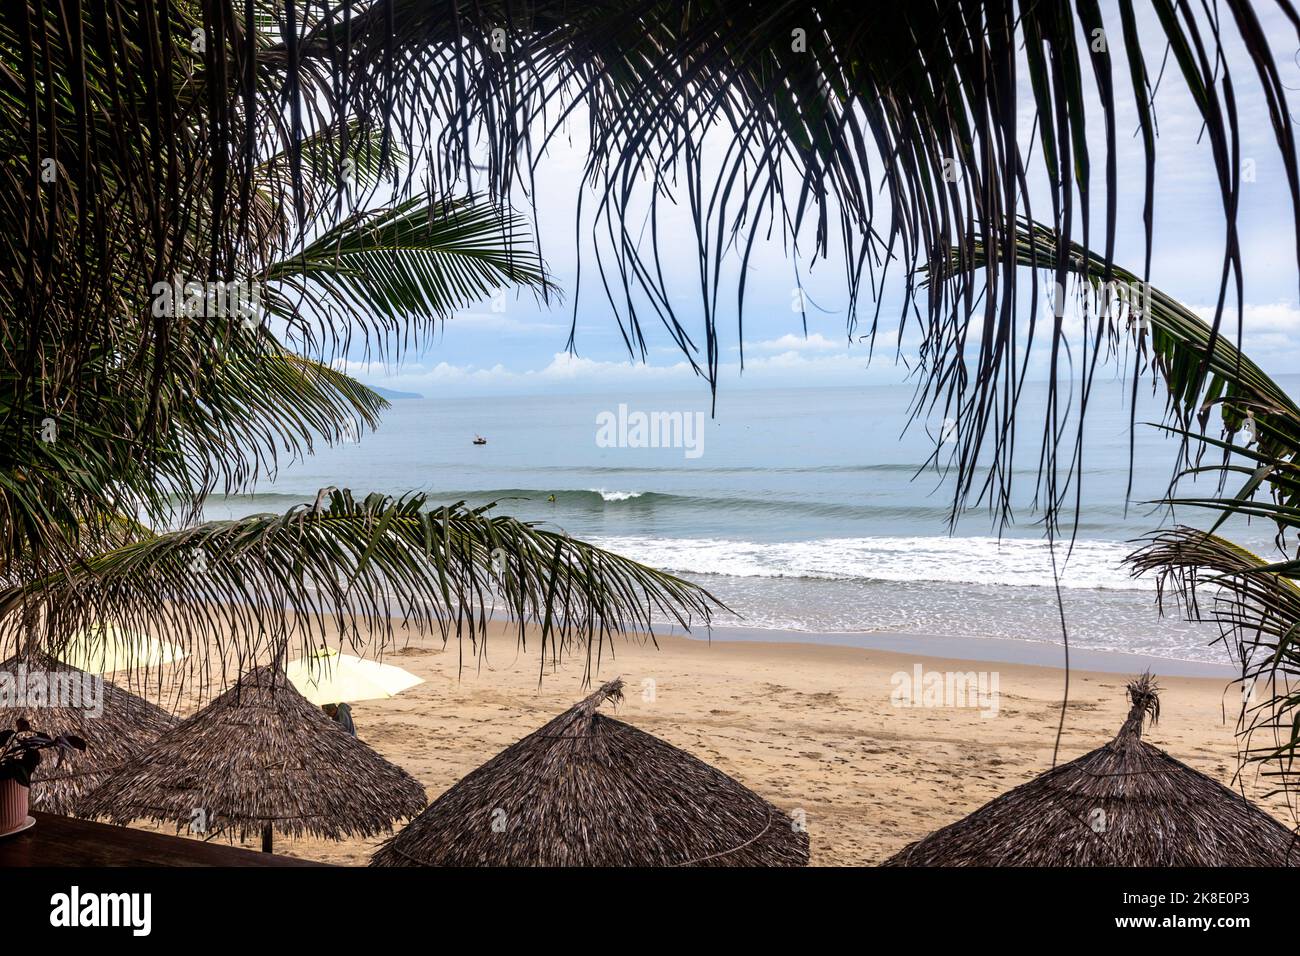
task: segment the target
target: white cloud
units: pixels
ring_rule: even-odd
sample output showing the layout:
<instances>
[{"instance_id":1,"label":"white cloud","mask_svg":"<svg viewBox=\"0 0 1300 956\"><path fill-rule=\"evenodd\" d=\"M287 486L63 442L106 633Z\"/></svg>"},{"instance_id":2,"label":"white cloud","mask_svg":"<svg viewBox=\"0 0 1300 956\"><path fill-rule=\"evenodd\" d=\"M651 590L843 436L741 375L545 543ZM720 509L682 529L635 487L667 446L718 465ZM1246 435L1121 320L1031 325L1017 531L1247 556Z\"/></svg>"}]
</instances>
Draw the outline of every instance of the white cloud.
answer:
<instances>
[{"instance_id":1,"label":"white cloud","mask_svg":"<svg viewBox=\"0 0 1300 956\"><path fill-rule=\"evenodd\" d=\"M1288 303L1280 302L1271 304L1246 305L1243 310L1243 332L1247 339L1270 333L1288 334L1297 336L1292 345L1300 345L1300 309ZM1193 306L1192 310L1208 322L1213 320L1215 310L1213 306ZM1236 327L1237 310L1231 306L1225 306L1223 323L1225 327L1229 325Z\"/></svg>"},{"instance_id":2,"label":"white cloud","mask_svg":"<svg viewBox=\"0 0 1300 956\"><path fill-rule=\"evenodd\" d=\"M788 333L775 339L746 344L747 350L767 352L843 351L846 347L846 342L830 340L819 332L806 336Z\"/></svg>"},{"instance_id":3,"label":"white cloud","mask_svg":"<svg viewBox=\"0 0 1300 956\"><path fill-rule=\"evenodd\" d=\"M548 332L549 333L568 328L557 323L544 321L538 318L518 319L504 313L482 312L466 312L453 315L443 326L444 335L453 335L460 330Z\"/></svg>"},{"instance_id":4,"label":"white cloud","mask_svg":"<svg viewBox=\"0 0 1300 956\"><path fill-rule=\"evenodd\" d=\"M747 374L759 371L797 371L807 373L805 384L817 384L810 376L818 373L837 372L865 372L867 368L867 354L865 350L858 354L841 354L825 356L809 356L792 350L756 359L750 358L746 360L744 368Z\"/></svg>"},{"instance_id":5,"label":"white cloud","mask_svg":"<svg viewBox=\"0 0 1300 956\"><path fill-rule=\"evenodd\" d=\"M491 366L405 363L400 370L384 369L380 363L347 362L346 369L363 380L393 388L429 394L466 390L509 393L551 391L634 390L686 388L703 381L685 360L664 366L638 362L597 360L559 352L542 368L515 371L499 363ZM902 373L889 362L881 361L869 372L865 352L812 355L789 351L747 359L742 376L739 362L721 363L721 379L744 385L870 384L881 379L899 380Z\"/></svg>"},{"instance_id":6,"label":"white cloud","mask_svg":"<svg viewBox=\"0 0 1300 956\"><path fill-rule=\"evenodd\" d=\"M1247 304L1242 311L1242 329L1241 346L1244 353L1273 375L1292 371L1300 361L1300 309L1286 302L1268 304ZM1237 310L1231 306L1226 306L1221 327L1222 334L1235 344L1238 329ZM1213 320L1214 310L1213 306L1192 306L1193 311L1209 322Z\"/></svg>"},{"instance_id":7,"label":"white cloud","mask_svg":"<svg viewBox=\"0 0 1300 956\"><path fill-rule=\"evenodd\" d=\"M399 371L383 370L375 363L347 363L347 371L362 377L371 376L392 387L420 391L451 387L481 387L514 390L552 387L569 384L587 386L609 384L686 382L695 376L685 361L668 366L650 365L628 361L599 361L561 352L554 354L550 362L542 368L522 371L511 369L499 363L491 366L459 365L443 362L430 366L419 363L406 363Z\"/></svg>"},{"instance_id":8,"label":"white cloud","mask_svg":"<svg viewBox=\"0 0 1300 956\"><path fill-rule=\"evenodd\" d=\"M685 381L695 376L688 362L682 361L665 367L629 361L602 361L583 358L567 352L554 354L551 362L541 370L523 373L524 377L533 376L545 381L580 381L607 380L611 382L626 382L628 376L635 376L642 380L672 380Z\"/></svg>"}]
</instances>

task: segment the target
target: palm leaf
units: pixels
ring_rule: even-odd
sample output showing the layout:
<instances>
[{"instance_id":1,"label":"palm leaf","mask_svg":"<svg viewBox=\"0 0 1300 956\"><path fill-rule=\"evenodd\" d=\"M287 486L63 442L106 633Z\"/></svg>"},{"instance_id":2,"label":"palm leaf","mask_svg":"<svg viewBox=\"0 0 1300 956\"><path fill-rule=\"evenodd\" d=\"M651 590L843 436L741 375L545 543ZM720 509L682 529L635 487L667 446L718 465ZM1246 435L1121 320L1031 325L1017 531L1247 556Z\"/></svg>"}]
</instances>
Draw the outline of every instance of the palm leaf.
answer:
<instances>
[{"instance_id":1,"label":"palm leaf","mask_svg":"<svg viewBox=\"0 0 1300 956\"><path fill-rule=\"evenodd\" d=\"M94 556L59 573L0 594L0 639L17 640L24 626L12 611L24 606L43 609L47 619L42 638L54 652L71 635L92 622L111 622L129 630L163 635L186 646L203 666L216 659L248 661L279 657L294 640L305 654L325 640L327 621L337 621L344 640L354 648L392 643L397 627L465 639L481 650L493 611L518 624L520 641L526 641L525 624L537 626L543 666L557 661L575 646L583 649L590 667L616 632L650 633L665 621L686 627L707 623L718 602L700 587L554 531L492 513L493 505L470 509L459 503L435 508L419 493L396 499L374 494L358 499L346 490L325 489L314 505L151 535Z\"/></svg>"},{"instance_id":2,"label":"palm leaf","mask_svg":"<svg viewBox=\"0 0 1300 956\"><path fill-rule=\"evenodd\" d=\"M1258 556L1222 538L1192 528L1178 527L1153 534L1129 559L1134 575L1155 574L1162 607L1169 596L1191 620L1212 621L1220 626L1222 640L1240 667L1242 694L1237 730L1244 740L1243 758L1259 767L1264 776L1276 780L1278 793L1295 790L1300 757L1300 587Z\"/></svg>"},{"instance_id":3,"label":"palm leaf","mask_svg":"<svg viewBox=\"0 0 1300 956\"><path fill-rule=\"evenodd\" d=\"M544 296L556 294L530 241L527 223L488 204L463 201L428 204L413 199L385 209L354 215L308 244L297 254L266 266L262 280L269 284L267 311L288 321L293 332L314 343L324 334L337 340L338 330L359 323L389 332L408 328L413 317L429 321L446 320L457 310L509 286L525 286ZM318 324L314 331L306 317L314 316Z\"/></svg>"},{"instance_id":4,"label":"palm leaf","mask_svg":"<svg viewBox=\"0 0 1300 956\"><path fill-rule=\"evenodd\" d=\"M1173 422L1166 430L1183 438L1183 469L1175 478L1204 474L1197 448L1217 447L1223 454L1220 470L1227 468L1232 456L1245 454L1257 464L1234 499L1244 501L1265 485L1283 494L1291 504L1300 504L1295 482L1300 453L1300 408L1285 390L1209 322L1134 273L1092 253L1078 243L1060 243L1054 231L1039 224L1022 224L1010 249L998 251L1020 267L1041 268L1064 262L1066 277L1076 280L1085 325L1084 338L1095 341L1094 354L1118 356L1126 346L1132 348L1136 366L1131 384L1134 408L1141 373L1149 368L1162 383ZM978 436L969 436L965 423L979 420L976 407L965 407L956 416L959 453L968 457L978 451ZM975 268L988 259L990 250L978 242L964 267ZM1217 408L1223 439L1207 433ZM1091 378L1080 381L1080 404L1086 402ZM962 260L955 250L946 268L957 268ZM1055 343L1065 348L1064 331L1057 325ZM1065 301L1053 302L1058 315L1064 313ZM1063 282L1053 293L1064 297L1068 290ZM1074 451L1059 457L1071 463L1077 460ZM1010 401L1013 412L1020 397L1017 390ZM1057 441L1068 438L1063 430Z\"/></svg>"}]
</instances>

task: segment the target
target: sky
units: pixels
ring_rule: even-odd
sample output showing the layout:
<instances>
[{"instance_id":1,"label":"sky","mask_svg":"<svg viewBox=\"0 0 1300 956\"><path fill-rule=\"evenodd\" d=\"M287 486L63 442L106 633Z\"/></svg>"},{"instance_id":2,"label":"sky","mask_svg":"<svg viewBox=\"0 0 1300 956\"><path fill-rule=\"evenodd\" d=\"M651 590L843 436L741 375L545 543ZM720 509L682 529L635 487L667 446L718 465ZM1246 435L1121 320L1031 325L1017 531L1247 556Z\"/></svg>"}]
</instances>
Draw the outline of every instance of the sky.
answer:
<instances>
[{"instance_id":1,"label":"sky","mask_svg":"<svg viewBox=\"0 0 1300 956\"><path fill-rule=\"evenodd\" d=\"M537 170L536 213L546 264L563 292L563 302L545 304L511 290L460 311L420 348L405 351L399 366L350 359L346 366L364 382L430 396L655 389L705 389L666 332L647 321L649 352L645 361L630 355L592 265L590 228L574 229L586 142L581 114L572 121L569 140L556 139ZM778 236L756 248L750 261L743 334L745 367L738 367L741 338L733 305L724 304L719 317L723 389L904 382L907 368L895 361L895 334L902 285L896 280L882 291L887 332L875 345L849 339L846 327L846 294L839 261L800 262L809 303L806 335L793 303L796 271L789 247ZM1225 53L1232 68L1241 119L1244 182L1240 223L1245 265L1244 342L1246 351L1268 371L1279 374L1300 368L1300 314L1294 226L1287 185L1253 68L1231 44ZM1208 142L1202 139L1199 118L1172 61L1154 100L1158 124L1153 285L1208 316L1212 315L1221 272L1224 238L1224 217ZM1119 230L1116 262L1140 274L1145 247L1142 223L1144 164L1126 71L1118 75ZM693 333L703 332L693 231L681 210L660 224L667 280L675 305ZM1296 115L1300 118L1300 75L1294 30L1267 4L1259 6ZM1089 110L1089 141L1099 193L1105 142L1099 107ZM1165 47L1147 9L1139 32L1154 39L1145 48L1148 70L1158 72ZM1036 143L1031 162L1031 196L1037 209L1048 209ZM1033 120L1031 91L1021 76L1022 139L1027 146ZM1119 70L1125 62L1119 37L1108 37ZM903 336L903 357L915 354L916 333ZM1108 2L1102 12L1118 34L1118 16ZM583 282L577 283L579 242L583 244ZM1105 221L1101 204L1094 204L1095 230ZM575 351L565 349L576 316ZM869 321L874 304L866 301L858 310Z\"/></svg>"}]
</instances>

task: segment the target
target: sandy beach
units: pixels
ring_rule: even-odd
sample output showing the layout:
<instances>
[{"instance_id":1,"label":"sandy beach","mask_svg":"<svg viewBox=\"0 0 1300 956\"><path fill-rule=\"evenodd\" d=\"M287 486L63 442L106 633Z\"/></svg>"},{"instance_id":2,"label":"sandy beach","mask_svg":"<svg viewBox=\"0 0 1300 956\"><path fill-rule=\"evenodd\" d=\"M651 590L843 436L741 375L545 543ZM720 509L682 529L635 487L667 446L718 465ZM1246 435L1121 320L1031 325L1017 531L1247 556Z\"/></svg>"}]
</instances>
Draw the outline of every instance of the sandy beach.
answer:
<instances>
[{"instance_id":1,"label":"sandy beach","mask_svg":"<svg viewBox=\"0 0 1300 956\"><path fill-rule=\"evenodd\" d=\"M592 680L624 679L628 692L617 715L719 767L788 812L803 810L810 831L813 865L870 865L1050 767L1065 672L1051 667L926 657L899 652L798 643L712 641L660 636L657 647L619 638ZM584 658L574 657L542 673L534 640L527 651L517 650L512 634L495 633L481 662L436 638L413 639L384 656L427 681L390 700L357 702L352 709L361 738L420 780L432 800L467 773L584 696ZM1161 720L1147 738L1204 773L1229 784L1237 765L1233 724L1237 691L1214 677L1164 677ZM1076 670L1071 674L1070 699L1059 759L1071 759L1111 739L1126 713L1123 674ZM996 713L978 706L897 706L898 674L915 675L918 665L924 672L981 672L998 677ZM279 840L276 851L337 864L364 865L380 841ZM1277 799L1261 801L1285 824L1295 825L1287 806ZM1265 790L1251 777L1244 789L1257 800Z\"/></svg>"}]
</instances>

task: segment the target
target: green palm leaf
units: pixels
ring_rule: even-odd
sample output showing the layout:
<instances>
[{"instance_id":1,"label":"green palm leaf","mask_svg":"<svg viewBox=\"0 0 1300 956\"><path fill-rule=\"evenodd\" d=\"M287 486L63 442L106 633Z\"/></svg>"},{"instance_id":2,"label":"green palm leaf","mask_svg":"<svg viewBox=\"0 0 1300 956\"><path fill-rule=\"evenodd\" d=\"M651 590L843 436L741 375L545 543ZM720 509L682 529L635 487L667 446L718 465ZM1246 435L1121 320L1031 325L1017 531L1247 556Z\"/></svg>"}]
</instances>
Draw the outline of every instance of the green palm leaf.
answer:
<instances>
[{"instance_id":1,"label":"green palm leaf","mask_svg":"<svg viewBox=\"0 0 1300 956\"><path fill-rule=\"evenodd\" d=\"M1300 768L1300 587L1277 572L1277 566L1227 540L1193 528L1179 527L1153 534L1129 559L1135 575L1155 574L1162 602L1170 596L1190 619L1214 621L1221 627L1222 639L1241 668L1242 697L1238 729L1245 741L1243 759L1260 767L1262 776L1275 780L1277 793L1294 791Z\"/></svg>"},{"instance_id":2,"label":"green palm leaf","mask_svg":"<svg viewBox=\"0 0 1300 956\"><path fill-rule=\"evenodd\" d=\"M1136 350L1139 373L1146 361L1164 385L1174 423L1165 429L1185 439L1184 468L1177 477L1204 475L1196 447L1215 447L1223 454L1218 470L1227 474L1233 456L1246 456L1256 463L1235 497L1219 499L1226 517L1262 487L1273 489L1290 506L1300 505L1300 408L1285 390L1213 325L1166 293L1141 280L1139 276L1073 243L1059 243L1053 230L1038 224L1022 225L1011 248L997 250L1021 267L1044 268L1064 261L1067 276L1075 279L1087 293L1089 327L1084 334L1117 350L1126 343ZM973 269L988 259L988 249L978 242L965 266ZM1206 432L1216 408L1224 438ZM958 267L961 258L954 252L948 268ZM1131 386L1136 401L1137 374ZM1170 504L1187 503L1182 499L1171 499Z\"/></svg>"},{"instance_id":3,"label":"green palm leaf","mask_svg":"<svg viewBox=\"0 0 1300 956\"><path fill-rule=\"evenodd\" d=\"M525 286L544 296L556 294L532 245L526 221L488 204L464 200L432 203L410 200L382 210L355 214L317 238L295 255L267 266L262 278L270 287L266 308L314 341L306 315L342 326L360 322L389 332L406 326L412 317L431 321L449 319L455 311L508 286Z\"/></svg>"},{"instance_id":4,"label":"green palm leaf","mask_svg":"<svg viewBox=\"0 0 1300 956\"><path fill-rule=\"evenodd\" d=\"M706 595L686 583L552 532L452 505L432 519L423 499L329 497L316 509L237 522L194 524L213 489L239 490L273 473L281 456L309 455L315 442L357 438L387 404L328 361L359 332L370 345L406 347L425 327L505 285L523 285L544 296L552 291L525 224L499 202L409 199L409 185L394 181L394 206L354 214L340 192L340 163L350 158L362 191L396 176L412 145L392 128L393 111L362 108L375 83L346 75L353 60L298 56L298 34L349 20L349 12L258 2L245 6L107 2L65 11L5 7L0 20L0 141L14 161L3 166L5 235L15 267L0 274L9 309L0 325L0 448L0 636L22 640L43 607L48 644L95 617L174 628L206 663L225 646L250 651L308 634L329 615L343 620L358 641L367 623L390 635L390 610L418 625L478 637L492 605L521 622L535 622L553 656L576 642L599 647L619 628L645 629L658 614L679 622L711 605ZM150 300L156 282L266 282L265 306L288 325L287 336L211 316L158 311ZM32 437L47 417L58 425L57 442ZM231 644L218 644L210 615L225 621ZM195 574L188 560L212 558L207 573ZM78 42L65 42L71 15Z\"/></svg>"},{"instance_id":5,"label":"green palm leaf","mask_svg":"<svg viewBox=\"0 0 1300 956\"><path fill-rule=\"evenodd\" d=\"M304 652L320 644L332 619L353 647L392 642L397 627L467 639L480 649L493 611L519 624L519 640L526 641L525 624L537 625L543 664L554 662L576 645L596 653L618 632L650 633L665 621L685 627L707 623L718 601L695 585L560 533L492 513L493 505L470 509L459 503L435 508L419 493L396 499L374 494L359 500L346 490L325 489L313 506L298 506L283 514L261 514L146 537L86 559L78 566L0 595L0 638L16 638L20 617L9 612L33 602L48 615L43 639L52 650L91 621L107 622L180 641L203 663L219 654L249 660L278 656L295 640Z\"/></svg>"}]
</instances>

